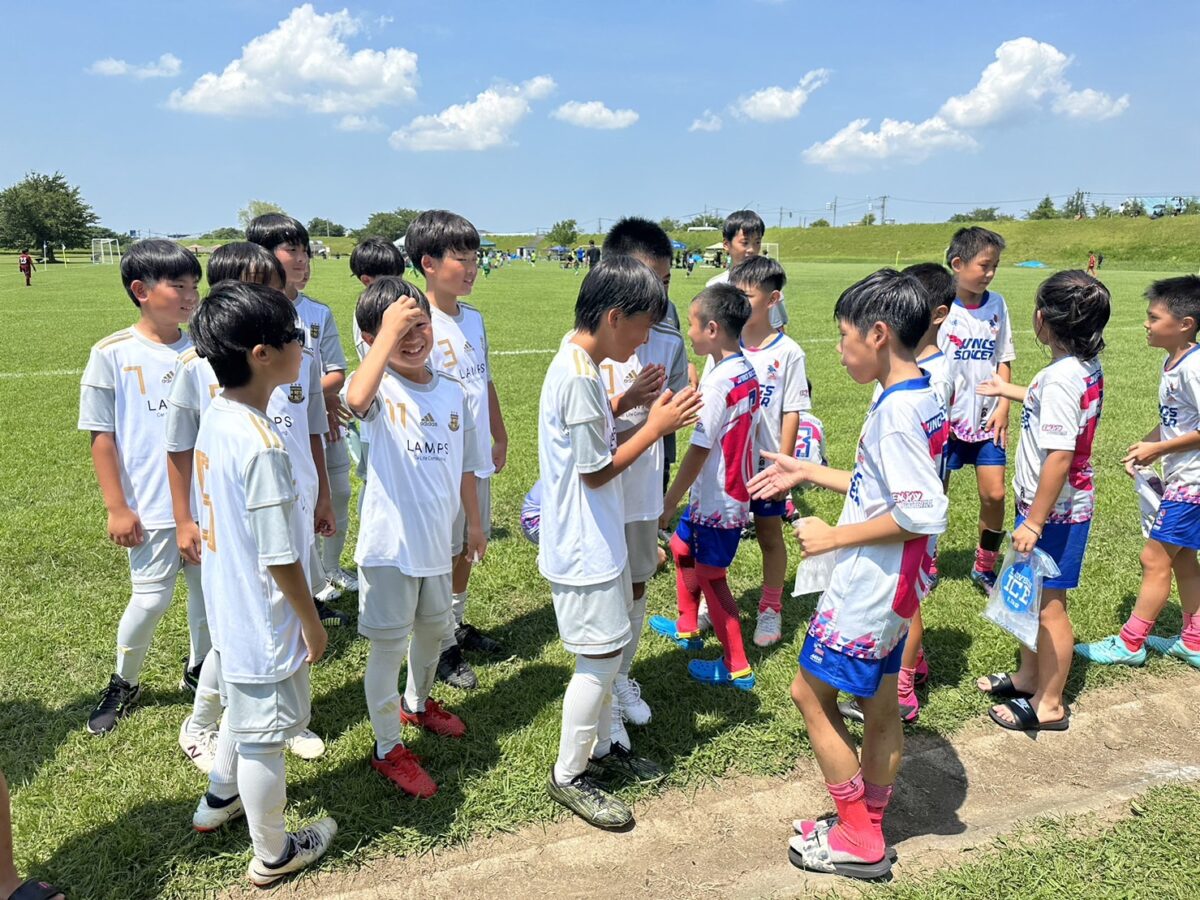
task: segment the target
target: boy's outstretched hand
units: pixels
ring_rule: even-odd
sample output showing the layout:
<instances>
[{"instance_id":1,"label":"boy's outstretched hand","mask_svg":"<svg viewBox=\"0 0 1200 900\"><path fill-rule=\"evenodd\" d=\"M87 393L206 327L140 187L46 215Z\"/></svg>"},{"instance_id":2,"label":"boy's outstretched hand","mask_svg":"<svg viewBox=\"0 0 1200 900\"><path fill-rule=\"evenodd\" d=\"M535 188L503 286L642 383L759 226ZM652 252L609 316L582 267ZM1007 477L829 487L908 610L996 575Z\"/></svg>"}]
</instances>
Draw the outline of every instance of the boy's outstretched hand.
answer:
<instances>
[{"instance_id":1,"label":"boy's outstretched hand","mask_svg":"<svg viewBox=\"0 0 1200 900\"><path fill-rule=\"evenodd\" d=\"M787 491L808 481L806 474L808 463L788 455L761 451L760 455L764 458L772 461L772 465L755 475L747 484L752 498L763 500L774 499Z\"/></svg>"},{"instance_id":2,"label":"boy's outstretched hand","mask_svg":"<svg viewBox=\"0 0 1200 900\"><path fill-rule=\"evenodd\" d=\"M673 433L697 421L702 404L702 397L697 391L689 387L676 394L668 389L657 398L650 408L645 426L660 437Z\"/></svg>"},{"instance_id":3,"label":"boy's outstretched hand","mask_svg":"<svg viewBox=\"0 0 1200 900\"><path fill-rule=\"evenodd\" d=\"M1163 456L1161 449L1162 443L1158 441L1140 441L1130 447L1122 461L1130 475L1134 474L1133 468L1149 466Z\"/></svg>"}]
</instances>

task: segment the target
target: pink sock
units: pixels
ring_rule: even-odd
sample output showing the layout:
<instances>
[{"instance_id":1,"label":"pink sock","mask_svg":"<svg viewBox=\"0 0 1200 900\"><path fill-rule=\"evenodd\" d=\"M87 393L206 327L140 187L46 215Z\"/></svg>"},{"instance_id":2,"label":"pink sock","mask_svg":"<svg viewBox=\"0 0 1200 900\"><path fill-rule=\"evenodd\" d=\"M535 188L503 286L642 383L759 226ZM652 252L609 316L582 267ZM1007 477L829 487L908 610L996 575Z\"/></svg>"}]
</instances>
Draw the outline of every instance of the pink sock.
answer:
<instances>
[{"instance_id":1,"label":"pink sock","mask_svg":"<svg viewBox=\"0 0 1200 900\"><path fill-rule=\"evenodd\" d=\"M838 823L829 833L829 844L831 849L849 854L869 862L875 862L883 858L884 848L881 832L873 823L865 800L865 786L860 771L851 780L836 784L827 784L827 788L837 807Z\"/></svg>"},{"instance_id":2,"label":"pink sock","mask_svg":"<svg viewBox=\"0 0 1200 900\"><path fill-rule=\"evenodd\" d=\"M902 667L899 672L898 679L898 696L903 700L913 694L915 686L916 667Z\"/></svg>"},{"instance_id":3,"label":"pink sock","mask_svg":"<svg viewBox=\"0 0 1200 900\"><path fill-rule=\"evenodd\" d=\"M999 551L993 551L985 550L981 547L977 547L975 554L975 571L986 572L994 571L999 555Z\"/></svg>"},{"instance_id":4,"label":"pink sock","mask_svg":"<svg viewBox=\"0 0 1200 900\"><path fill-rule=\"evenodd\" d=\"M776 612L781 612L782 604L781 600L783 587L768 587L764 585L762 591L759 607L760 612L770 609Z\"/></svg>"},{"instance_id":5,"label":"pink sock","mask_svg":"<svg viewBox=\"0 0 1200 900\"><path fill-rule=\"evenodd\" d=\"M1185 612L1183 615L1183 626L1181 637L1183 643L1189 650L1200 651L1200 613L1194 614L1189 614Z\"/></svg>"},{"instance_id":6,"label":"pink sock","mask_svg":"<svg viewBox=\"0 0 1200 900\"><path fill-rule=\"evenodd\" d=\"M864 798L872 823L876 828L880 828L885 812L893 793L893 787L889 785L879 785L864 781Z\"/></svg>"},{"instance_id":7,"label":"pink sock","mask_svg":"<svg viewBox=\"0 0 1200 900\"><path fill-rule=\"evenodd\" d=\"M738 608L727 582L725 569L697 563L696 576L708 605L713 628L723 647L723 659L730 673L739 676L751 670L745 654Z\"/></svg>"},{"instance_id":8,"label":"pink sock","mask_svg":"<svg viewBox=\"0 0 1200 900\"><path fill-rule=\"evenodd\" d=\"M1134 652L1142 648L1155 622L1143 619L1135 615L1131 615L1118 634L1129 651Z\"/></svg>"},{"instance_id":9,"label":"pink sock","mask_svg":"<svg viewBox=\"0 0 1200 900\"><path fill-rule=\"evenodd\" d=\"M695 560L691 555L690 547L677 534L672 536L670 546L675 565L677 585L677 604L679 615L676 625L677 632L686 633L696 632L697 627L697 616L700 597L700 590L694 567Z\"/></svg>"}]
</instances>

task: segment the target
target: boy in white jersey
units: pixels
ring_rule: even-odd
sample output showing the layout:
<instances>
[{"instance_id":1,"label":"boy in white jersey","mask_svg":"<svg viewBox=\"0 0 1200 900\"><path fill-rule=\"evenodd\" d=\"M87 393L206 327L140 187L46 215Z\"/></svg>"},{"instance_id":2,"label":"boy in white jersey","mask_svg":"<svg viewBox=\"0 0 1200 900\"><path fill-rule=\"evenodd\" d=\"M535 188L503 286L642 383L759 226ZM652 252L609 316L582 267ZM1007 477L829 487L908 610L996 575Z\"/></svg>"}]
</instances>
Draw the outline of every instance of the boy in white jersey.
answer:
<instances>
[{"instance_id":1,"label":"boy in white jersey","mask_svg":"<svg viewBox=\"0 0 1200 900\"><path fill-rule=\"evenodd\" d=\"M898 711L896 681L909 621L928 588L927 562L930 536L945 530L948 505L937 468L949 432L942 404L915 360L915 348L931 322L926 294L915 278L886 268L847 288L835 306L842 363L857 383L879 382L883 390L864 421L853 472L819 466L781 455L751 482L755 496L764 497L806 482L847 494L837 527L810 517L797 523L796 534L806 554L835 553L832 578L816 609L799 658L800 668L792 685L792 697L804 717L813 750L839 814L834 820L797 820L788 855L794 865L814 871L865 879L885 877L892 869L880 828L901 757L903 733ZM838 711L838 691L858 696L866 721L860 757Z\"/></svg>"},{"instance_id":2,"label":"boy in white jersey","mask_svg":"<svg viewBox=\"0 0 1200 900\"><path fill-rule=\"evenodd\" d=\"M343 569L340 562L346 539L351 492L349 476L350 462L341 419L339 393L344 384L347 364L336 323L329 307L303 294L311 273L308 231L298 220L282 214L268 214L254 218L247 227L247 240L271 251L283 264L287 281L284 291L294 304L298 318L308 334L306 345L313 353L320 370L328 421L325 443L325 465L335 530L332 535L318 539L322 576L334 589L323 588L318 595L318 608L325 626L343 626L349 622L349 616L328 606L343 591L357 591L355 575Z\"/></svg>"},{"instance_id":3,"label":"boy in white jersey","mask_svg":"<svg viewBox=\"0 0 1200 900\"><path fill-rule=\"evenodd\" d=\"M464 736L465 724L429 696L445 637L451 629L451 581L455 519L461 506L467 522L466 547L471 560L482 561L487 543L480 519L474 471L486 462L475 436L475 417L460 381L426 365L434 341L427 299L417 288L399 278L386 276L375 279L359 299L355 314L370 351L345 388L345 404L360 421L372 448L355 557L361 578L359 630L371 643L363 685L376 742L370 765L411 796L430 797L437 786L400 739L401 724L410 724L446 737ZM408 681L402 698L398 692L398 677L408 649Z\"/></svg>"},{"instance_id":4,"label":"boy in white jersey","mask_svg":"<svg viewBox=\"0 0 1200 900\"><path fill-rule=\"evenodd\" d=\"M953 386L953 397L950 412L951 437L947 450L946 468L949 473L969 465L975 467L980 498L979 543L969 578L985 592L990 591L996 580L995 568L1003 535L1006 490L1005 477L1009 400L1004 397L986 397L976 393L977 385L994 377L1011 383L1011 363L1015 358L1009 314L1003 297L987 288L994 278L1005 243L1002 236L976 225L956 231L946 252L946 262L954 272L956 299L940 329L938 344L945 356Z\"/></svg>"},{"instance_id":5,"label":"boy in white jersey","mask_svg":"<svg viewBox=\"0 0 1200 900\"><path fill-rule=\"evenodd\" d=\"M267 412L283 436L292 462L302 509L313 520L313 536L309 549L309 576L319 577L320 568L314 535L331 533L333 528L328 486L324 478L324 435L326 428L326 413L320 385L320 374L310 349L304 348L298 381L278 388L272 395ZM221 387L211 365L192 348L180 355L168 398L165 429L169 481L179 549L185 562L200 566L202 541L197 520L199 505L193 478L193 453L201 419ZM221 706L215 666L206 655L203 666L197 665L184 676L195 694L192 713L181 725L178 744L191 761L207 775L213 765ZM215 249L208 260L206 281L214 286L227 279L266 285L282 292L286 280L281 262L268 250L250 242L232 242ZM288 749L309 760L324 754L324 742L308 729L288 741Z\"/></svg>"},{"instance_id":6,"label":"boy in white jersey","mask_svg":"<svg viewBox=\"0 0 1200 900\"><path fill-rule=\"evenodd\" d=\"M663 501L664 511L659 525L668 527L685 492L690 489L689 503L670 542L676 568L678 620L655 615L650 622L651 629L690 650L703 646L697 623L701 594L707 599L712 623L723 647L721 659L689 661L689 675L702 683L731 686L749 691L756 681L745 654L738 609L727 582L727 571L735 556L742 530L749 520L750 500L747 483L754 470L755 456L754 436L759 424L760 387L754 369L739 350L739 337L752 309L744 292L730 284L717 284L701 290L690 306L688 335L695 353L710 358L699 389L704 405L688 450Z\"/></svg>"},{"instance_id":7,"label":"boy in white jersey","mask_svg":"<svg viewBox=\"0 0 1200 900\"><path fill-rule=\"evenodd\" d=\"M723 246L728 258L728 266L726 270L709 280L705 286L729 282L731 271L748 259L761 255L762 243L765 233L765 224L760 216L754 210L741 210L731 213L725 220L723 226ZM779 331L785 330L789 320L782 290L779 299L769 312L769 320L772 328Z\"/></svg>"},{"instance_id":8,"label":"boy in white jersey","mask_svg":"<svg viewBox=\"0 0 1200 900\"><path fill-rule=\"evenodd\" d=\"M755 255L729 271L729 283L745 292L750 300L751 314L743 329L740 341L741 351L755 371L760 388L761 423L756 442L760 454L756 460L755 471L760 471L768 465L760 451L779 453L795 446L801 414L809 411L811 406L804 352L795 341L772 326L769 315L779 302L787 276L777 260ZM782 593L787 567L787 553L782 527L787 495L770 500L753 500L751 504L755 534L762 553L763 580L756 627L753 639L756 646L765 647L781 640Z\"/></svg>"},{"instance_id":9,"label":"boy in white jersey","mask_svg":"<svg viewBox=\"0 0 1200 900\"><path fill-rule=\"evenodd\" d=\"M1118 635L1075 647L1076 652L1095 663L1141 665L1146 661L1145 645L1200 668L1200 566L1196 557L1200 544L1200 355L1196 342L1200 313L1200 277L1190 275L1153 282L1146 292L1148 307L1145 325L1148 345L1166 352L1159 387L1159 423L1138 443L1131 447L1123 461L1129 474L1162 460L1164 495L1141 556L1144 577L1133 611ZM1183 621L1181 633L1170 638L1148 636L1169 598L1172 575L1178 587Z\"/></svg>"},{"instance_id":10,"label":"boy in white jersey","mask_svg":"<svg viewBox=\"0 0 1200 900\"><path fill-rule=\"evenodd\" d=\"M481 311L459 299L471 294L478 269L479 232L462 216L443 210L428 210L419 215L406 230L405 247L415 268L423 274L431 307L435 342L429 359L433 370L457 377L466 391L476 425L475 436L484 462L475 473L480 513L485 535L491 532L491 480L506 464L508 440L497 392L492 380L487 337ZM438 679L459 688L472 689L478 685L477 676L461 654L463 650L480 652L495 657L505 655L501 644L465 620L468 586L473 563L467 550L467 525L464 512L460 510L454 531L453 628L445 640L437 672Z\"/></svg>"},{"instance_id":11,"label":"boy in white jersey","mask_svg":"<svg viewBox=\"0 0 1200 900\"><path fill-rule=\"evenodd\" d=\"M550 584L559 632L565 648L576 656L575 671L564 697L559 752L547 785L550 796L595 826L617 828L632 822L631 809L596 782L611 776L643 783L658 781L663 773L653 762L636 757L610 739L612 687L620 665L622 649L631 639L632 585L624 534L623 494L618 476L665 435L694 421L699 399L689 388L676 395L666 391L652 404L643 424L618 446L612 411L598 364L605 359L626 361L647 338L652 324L661 319L666 298L660 281L646 265L626 255L602 259L584 278L576 304L575 331L549 364L539 402L539 464L542 498L538 565Z\"/></svg>"},{"instance_id":12,"label":"boy in white jersey","mask_svg":"<svg viewBox=\"0 0 1200 900\"><path fill-rule=\"evenodd\" d=\"M116 668L87 722L88 731L97 736L111 731L141 698L139 676L155 630L170 603L181 566L189 586L188 617L191 648L184 669L185 679L210 648L197 567L182 565L177 545L164 454L166 400L179 354L190 346L190 339L180 329L198 303L199 263L194 255L171 240L148 240L135 243L121 258L121 276L125 290L139 312L137 323L100 341L92 349L82 377L78 429L91 432L91 455L108 516L108 539L128 550L133 593L117 628Z\"/></svg>"},{"instance_id":13,"label":"boy in white jersey","mask_svg":"<svg viewBox=\"0 0 1200 900\"><path fill-rule=\"evenodd\" d=\"M205 601L213 638L212 657L226 708L208 788L193 815L193 829L208 833L245 814L255 854L246 873L255 886L267 886L315 861L326 851L338 828L332 818L324 818L293 834L286 830L284 811L286 804L285 741L307 727L310 715L309 666L322 657L328 640L312 598L307 565L313 520L299 499L291 458L267 408L278 387L297 383L306 333L296 324L294 310L285 295L267 286L225 280L213 288L192 319L191 331L198 351L212 367L222 388L202 418L194 450L196 495L199 500Z\"/></svg>"}]
</instances>

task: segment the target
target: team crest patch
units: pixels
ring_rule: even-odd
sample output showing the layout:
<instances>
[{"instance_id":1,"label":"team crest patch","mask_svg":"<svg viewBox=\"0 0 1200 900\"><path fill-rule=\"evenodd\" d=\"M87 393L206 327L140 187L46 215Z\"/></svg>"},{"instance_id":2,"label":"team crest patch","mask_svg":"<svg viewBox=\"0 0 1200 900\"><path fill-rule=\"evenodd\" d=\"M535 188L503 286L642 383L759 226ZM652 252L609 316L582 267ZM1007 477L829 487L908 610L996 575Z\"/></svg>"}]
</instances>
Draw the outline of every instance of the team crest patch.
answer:
<instances>
[{"instance_id":1,"label":"team crest patch","mask_svg":"<svg viewBox=\"0 0 1200 900\"><path fill-rule=\"evenodd\" d=\"M309 329L311 338L315 340L319 338L320 331L320 327L318 323L313 323Z\"/></svg>"},{"instance_id":2,"label":"team crest patch","mask_svg":"<svg viewBox=\"0 0 1200 900\"><path fill-rule=\"evenodd\" d=\"M457 432L459 428L459 413L451 413L449 417L449 430L452 432Z\"/></svg>"},{"instance_id":3,"label":"team crest patch","mask_svg":"<svg viewBox=\"0 0 1200 900\"><path fill-rule=\"evenodd\" d=\"M421 418L420 425L424 427L436 427L437 423L431 413L427 413Z\"/></svg>"},{"instance_id":4,"label":"team crest patch","mask_svg":"<svg viewBox=\"0 0 1200 900\"><path fill-rule=\"evenodd\" d=\"M290 386L288 397L289 403L298 404L304 401L305 397L302 384L296 383Z\"/></svg>"}]
</instances>

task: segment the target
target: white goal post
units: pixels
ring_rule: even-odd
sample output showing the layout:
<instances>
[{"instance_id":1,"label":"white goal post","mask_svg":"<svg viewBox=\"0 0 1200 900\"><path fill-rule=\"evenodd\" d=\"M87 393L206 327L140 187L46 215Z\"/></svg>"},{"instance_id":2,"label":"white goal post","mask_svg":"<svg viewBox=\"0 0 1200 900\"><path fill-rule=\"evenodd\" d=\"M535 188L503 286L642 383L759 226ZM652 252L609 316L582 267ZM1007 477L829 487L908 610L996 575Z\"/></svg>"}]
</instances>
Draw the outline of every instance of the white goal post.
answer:
<instances>
[{"instance_id":1,"label":"white goal post","mask_svg":"<svg viewBox=\"0 0 1200 900\"><path fill-rule=\"evenodd\" d=\"M121 252L119 241L114 238L93 238L91 244L91 260L93 264L113 264L119 259Z\"/></svg>"},{"instance_id":2,"label":"white goal post","mask_svg":"<svg viewBox=\"0 0 1200 900\"><path fill-rule=\"evenodd\" d=\"M780 262L779 251L779 244L775 242L764 242L761 246L761 251L762 255L767 256Z\"/></svg>"}]
</instances>

